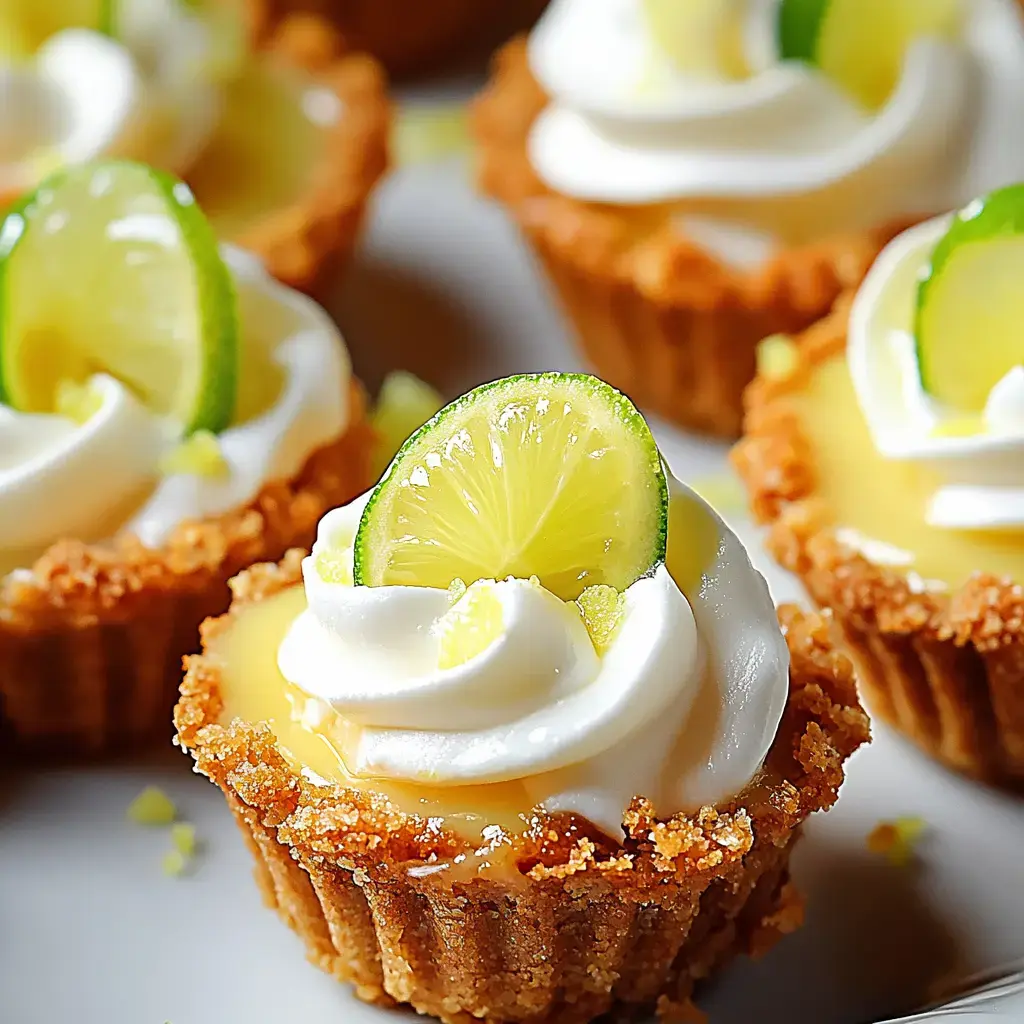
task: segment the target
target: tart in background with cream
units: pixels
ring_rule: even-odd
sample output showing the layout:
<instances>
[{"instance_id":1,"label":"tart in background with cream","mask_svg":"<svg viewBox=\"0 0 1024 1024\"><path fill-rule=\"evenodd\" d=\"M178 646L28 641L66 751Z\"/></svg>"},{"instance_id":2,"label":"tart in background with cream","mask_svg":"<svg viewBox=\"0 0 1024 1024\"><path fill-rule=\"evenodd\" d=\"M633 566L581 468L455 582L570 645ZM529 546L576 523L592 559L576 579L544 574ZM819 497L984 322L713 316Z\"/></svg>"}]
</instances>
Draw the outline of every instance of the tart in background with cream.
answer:
<instances>
[{"instance_id":1,"label":"tart in background with cream","mask_svg":"<svg viewBox=\"0 0 1024 1024\"><path fill-rule=\"evenodd\" d=\"M674 4L653 0L561 0L551 6L528 40L512 43L497 59L493 80L475 109L481 187L509 208L544 267L591 363L639 403L684 425L729 437L740 430L742 389L753 376L755 344L770 333L799 330L825 315L840 292L857 284L884 243L903 226L1024 176L1024 147L1011 129L1024 113L1024 15L1015 0L867 3L845 0L805 6L786 0L691 0ZM812 7L824 13L821 26L800 25Z\"/></svg>"}]
</instances>

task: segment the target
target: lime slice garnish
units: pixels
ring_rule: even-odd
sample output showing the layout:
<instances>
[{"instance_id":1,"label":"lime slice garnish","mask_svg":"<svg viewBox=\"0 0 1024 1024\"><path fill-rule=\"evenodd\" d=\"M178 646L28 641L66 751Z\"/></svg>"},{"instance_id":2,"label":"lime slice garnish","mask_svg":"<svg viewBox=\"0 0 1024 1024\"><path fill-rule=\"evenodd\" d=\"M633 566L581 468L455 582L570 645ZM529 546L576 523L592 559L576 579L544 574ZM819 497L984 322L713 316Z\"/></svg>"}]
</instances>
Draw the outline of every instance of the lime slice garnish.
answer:
<instances>
[{"instance_id":1,"label":"lime slice garnish","mask_svg":"<svg viewBox=\"0 0 1024 1024\"><path fill-rule=\"evenodd\" d=\"M80 166L59 173L14 207L0 226L0 401L25 412L55 412L61 382L83 383L100 371L121 380L153 411L177 418L185 432L222 430L231 420L235 403L238 356L237 304L232 278L220 255L213 232L186 185L171 176L138 164L114 162Z\"/></svg>"},{"instance_id":2,"label":"lime slice garnish","mask_svg":"<svg viewBox=\"0 0 1024 1024\"><path fill-rule=\"evenodd\" d=\"M0 12L0 55L7 57L24 57L33 53L51 36L65 29L84 28L111 35L116 0L4 0L3 8Z\"/></svg>"},{"instance_id":3,"label":"lime slice garnish","mask_svg":"<svg viewBox=\"0 0 1024 1024\"><path fill-rule=\"evenodd\" d=\"M740 79L750 74L750 66L745 52L744 25L745 7L739 0L643 0L643 10L652 36L659 47L680 71L693 74Z\"/></svg>"},{"instance_id":4,"label":"lime slice garnish","mask_svg":"<svg viewBox=\"0 0 1024 1024\"><path fill-rule=\"evenodd\" d=\"M354 543L354 580L357 585L408 585L447 588L456 577L469 584L481 578L538 577L542 585L564 600L575 600L588 585L604 584L622 591L664 559L667 523L667 485L657 446L644 419L626 397L601 380L582 374L545 373L507 378L480 387L443 409L405 443L366 505Z\"/></svg>"},{"instance_id":5,"label":"lime slice garnish","mask_svg":"<svg viewBox=\"0 0 1024 1024\"><path fill-rule=\"evenodd\" d=\"M1024 288L1024 185L1014 185L971 203L955 217L950 228L934 249L929 268L918 289L915 325L916 346L922 385L936 400L963 412L981 412L992 389L1011 369L1024 363Z\"/></svg>"},{"instance_id":6,"label":"lime slice garnish","mask_svg":"<svg viewBox=\"0 0 1024 1024\"><path fill-rule=\"evenodd\" d=\"M781 0L778 17L779 55L785 60L799 60L816 66L871 110L884 105L899 81L907 50L914 40L925 36L954 37L961 23L963 0Z\"/></svg>"}]
</instances>

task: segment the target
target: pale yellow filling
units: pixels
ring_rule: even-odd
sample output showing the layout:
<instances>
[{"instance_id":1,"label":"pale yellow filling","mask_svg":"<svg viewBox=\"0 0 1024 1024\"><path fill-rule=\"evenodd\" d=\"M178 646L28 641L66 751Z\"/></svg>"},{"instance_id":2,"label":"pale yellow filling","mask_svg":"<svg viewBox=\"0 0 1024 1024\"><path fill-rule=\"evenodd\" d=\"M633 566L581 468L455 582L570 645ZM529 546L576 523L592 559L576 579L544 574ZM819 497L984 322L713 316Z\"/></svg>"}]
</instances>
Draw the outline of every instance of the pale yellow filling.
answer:
<instances>
[{"instance_id":1,"label":"pale yellow filling","mask_svg":"<svg viewBox=\"0 0 1024 1024\"><path fill-rule=\"evenodd\" d=\"M336 98L303 76L265 63L251 62L241 76L226 86L225 107L217 133L186 177L201 206L221 238L234 241L269 214L284 209L302 198L311 184L311 172L322 160L328 129L312 119L309 111L333 104Z\"/></svg>"},{"instance_id":2,"label":"pale yellow filling","mask_svg":"<svg viewBox=\"0 0 1024 1024\"><path fill-rule=\"evenodd\" d=\"M972 572L980 571L1024 581L1024 540L1019 532L970 531L935 528L925 522L926 504L941 480L935 473L911 464L882 458L875 448L857 402L845 357L837 355L816 370L810 383L795 399L813 450L818 489L827 504L836 526L852 529L872 540L881 541L912 554L914 563L906 567L928 580L938 580L955 587L963 583Z\"/></svg>"},{"instance_id":3,"label":"pale yellow filling","mask_svg":"<svg viewBox=\"0 0 1024 1024\"><path fill-rule=\"evenodd\" d=\"M248 723L268 722L285 756L298 768L307 768L323 779L386 796L403 812L444 819L445 825L471 838L489 838L493 825L512 835L526 830L534 810L533 801L520 782L444 788L417 785L353 776L346 766L346 754L355 750L360 728L285 680L277 667L278 648L293 621L307 605L301 584L281 593L237 612L233 622L207 645L207 656L220 669L224 723L238 718ZM703 507L687 498L676 498L670 505L669 562L678 585L688 595L697 592L703 569L713 563L719 541L715 525Z\"/></svg>"}]
</instances>

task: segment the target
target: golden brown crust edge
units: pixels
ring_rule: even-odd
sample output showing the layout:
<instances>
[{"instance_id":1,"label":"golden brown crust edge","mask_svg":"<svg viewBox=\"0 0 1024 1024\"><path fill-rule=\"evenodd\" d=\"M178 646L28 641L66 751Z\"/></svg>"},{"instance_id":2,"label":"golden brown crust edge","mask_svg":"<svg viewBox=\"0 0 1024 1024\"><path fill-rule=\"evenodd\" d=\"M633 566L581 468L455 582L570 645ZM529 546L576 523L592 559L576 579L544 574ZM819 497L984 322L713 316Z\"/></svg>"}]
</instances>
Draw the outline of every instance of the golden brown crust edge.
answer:
<instances>
[{"instance_id":1,"label":"golden brown crust edge","mask_svg":"<svg viewBox=\"0 0 1024 1024\"><path fill-rule=\"evenodd\" d=\"M7 760L29 751L64 754L93 753L132 746L169 733L168 717L181 676L181 658L198 648L199 625L206 617L222 612L229 603L228 579L246 566L313 542L317 521L328 510L354 497L370 483L369 461L373 438L365 417L365 399L360 385L352 382L350 424L342 438L314 453L294 480L270 484L248 505L220 517L180 526L161 550L152 550L129 538L109 550L70 540L57 543L39 559L30 574L19 573L0 584L0 748Z\"/></svg>"},{"instance_id":2,"label":"golden brown crust edge","mask_svg":"<svg viewBox=\"0 0 1024 1024\"><path fill-rule=\"evenodd\" d=\"M737 437L742 421L742 390L754 375L756 343L772 333L802 330L826 313L840 292L858 284L885 243L898 231L898 226L827 238L818 243L785 251L756 273L742 273L725 265L678 233L664 214L653 210L649 226L640 222L645 210L582 202L551 192L536 176L528 158L526 137L548 99L529 71L523 38L509 44L496 56L491 82L475 104L473 120L480 189L506 204L543 265L590 361L604 377L647 407L686 426L727 437Z\"/></svg>"},{"instance_id":3,"label":"golden brown crust edge","mask_svg":"<svg viewBox=\"0 0 1024 1024\"><path fill-rule=\"evenodd\" d=\"M325 19L301 14L274 19L265 4L254 2L249 9L253 33L269 60L278 60L308 72L339 96L345 111L327 140L322 161L310 171L309 185L303 197L291 206L273 211L235 240L238 244L258 254L274 277L292 287L312 293L346 263L357 241L372 190L388 169L392 109L383 70L370 55L353 52Z\"/></svg>"},{"instance_id":4,"label":"golden brown crust edge","mask_svg":"<svg viewBox=\"0 0 1024 1024\"><path fill-rule=\"evenodd\" d=\"M1024 591L1015 581L979 574L949 593L926 589L916 576L873 564L838 541L826 505L819 494L811 444L790 401L818 365L845 352L851 293L839 299L832 313L798 338L796 366L786 379L757 379L748 390L744 438L734 449L731 460L747 486L754 515L769 526L768 548L782 566L798 575L817 603L832 610L858 665L860 681L871 709L951 767L999 783L1024 787Z\"/></svg>"},{"instance_id":5,"label":"golden brown crust edge","mask_svg":"<svg viewBox=\"0 0 1024 1024\"><path fill-rule=\"evenodd\" d=\"M364 999L404 1002L448 1021L588 1021L618 1002L651 1005L661 996L684 1003L695 981L733 953L762 949L798 923L796 896L787 885L789 852L805 817L835 801L847 757L868 738L868 721L858 703L850 663L831 649L824 620L789 608L779 612L793 659L789 703L762 779L730 805L658 821L646 801L636 798L624 818L627 840L617 845L584 820L565 816L538 819L528 833L488 852L501 869L477 874L467 867L427 874L409 868L480 862L466 838L402 812L373 794L317 785L298 774L282 755L268 726L249 723L218 724L222 707L217 667L202 655L190 658L175 716L179 743L190 750L199 769L223 790L258 859L260 882L287 922L304 937L310 957L340 979L353 982ZM204 642L216 636L243 607L299 583L301 552L292 552L278 565L258 565L231 582L235 598L228 615L204 624Z\"/></svg>"}]
</instances>

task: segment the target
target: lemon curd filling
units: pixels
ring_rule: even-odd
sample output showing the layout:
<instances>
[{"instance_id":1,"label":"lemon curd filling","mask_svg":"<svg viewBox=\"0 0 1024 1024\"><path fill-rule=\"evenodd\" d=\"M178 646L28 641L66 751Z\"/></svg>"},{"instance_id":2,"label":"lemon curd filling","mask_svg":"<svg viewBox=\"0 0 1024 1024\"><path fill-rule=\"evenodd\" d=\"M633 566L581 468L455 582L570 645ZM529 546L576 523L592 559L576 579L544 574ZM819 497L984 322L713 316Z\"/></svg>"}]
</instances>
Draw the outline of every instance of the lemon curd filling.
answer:
<instances>
[{"instance_id":1,"label":"lemon curd filling","mask_svg":"<svg viewBox=\"0 0 1024 1024\"><path fill-rule=\"evenodd\" d=\"M207 644L207 659L219 667L224 724L237 718L250 723L267 722L285 755L297 769L306 769L323 779L357 789L366 788L392 801L402 812L444 820L445 825L473 839L494 837L496 828L509 835L528 831L535 810L522 782L444 787L402 783L353 775L347 767L359 738L359 726L348 721L330 707L286 681L278 667L278 649L292 624L306 607L306 596L300 585L237 611L231 623ZM678 587L692 599L700 586L705 568L713 563L721 541L713 520L696 500L676 495L669 505L668 563ZM695 709L700 731L711 732L713 711Z\"/></svg>"},{"instance_id":2,"label":"lemon curd filling","mask_svg":"<svg viewBox=\"0 0 1024 1024\"><path fill-rule=\"evenodd\" d=\"M187 179L200 204L221 239L236 240L269 213L287 208L306 195L310 186L310 169L320 165L329 131L343 114L341 100L328 88L291 69L252 60L238 77L225 86L225 107L217 131L195 165L188 171Z\"/></svg>"},{"instance_id":3,"label":"lemon curd filling","mask_svg":"<svg viewBox=\"0 0 1024 1024\"><path fill-rule=\"evenodd\" d=\"M857 401L845 356L837 355L816 369L810 382L791 398L805 428L804 432L811 445L818 491L827 504L834 525L849 528L868 539L889 544L912 556L912 562L902 568L955 588L977 571L1024 580L1024 543L1019 532L953 530L929 526L924 515L928 501L940 482L936 474L919 465L883 458L876 449Z\"/></svg>"}]
</instances>

